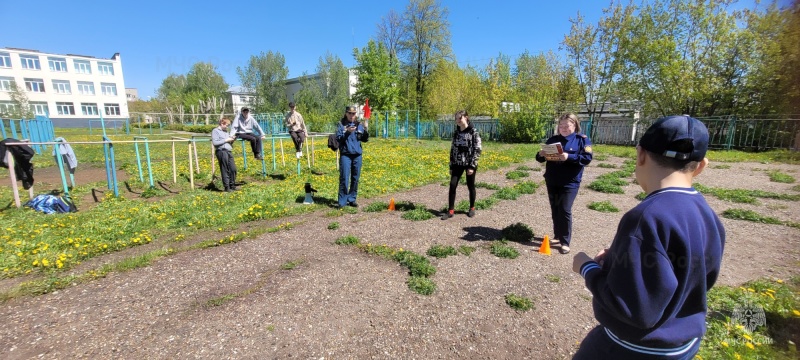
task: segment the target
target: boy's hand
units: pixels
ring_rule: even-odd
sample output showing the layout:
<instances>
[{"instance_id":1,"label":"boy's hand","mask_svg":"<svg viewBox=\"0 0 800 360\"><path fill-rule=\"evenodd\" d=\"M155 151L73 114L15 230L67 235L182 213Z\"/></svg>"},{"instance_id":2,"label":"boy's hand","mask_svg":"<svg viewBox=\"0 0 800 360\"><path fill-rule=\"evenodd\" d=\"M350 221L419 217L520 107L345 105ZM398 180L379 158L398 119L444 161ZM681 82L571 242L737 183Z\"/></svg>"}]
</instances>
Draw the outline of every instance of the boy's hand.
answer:
<instances>
[{"instance_id":1,"label":"boy's hand","mask_svg":"<svg viewBox=\"0 0 800 360\"><path fill-rule=\"evenodd\" d=\"M467 169L466 171L467 175L472 176L470 175L474 174L474 169Z\"/></svg>"},{"instance_id":2,"label":"boy's hand","mask_svg":"<svg viewBox=\"0 0 800 360\"><path fill-rule=\"evenodd\" d=\"M581 268L586 262L593 261L593 259L585 253L583 252L579 252L574 256L573 261L572 270L577 273L580 274Z\"/></svg>"}]
</instances>

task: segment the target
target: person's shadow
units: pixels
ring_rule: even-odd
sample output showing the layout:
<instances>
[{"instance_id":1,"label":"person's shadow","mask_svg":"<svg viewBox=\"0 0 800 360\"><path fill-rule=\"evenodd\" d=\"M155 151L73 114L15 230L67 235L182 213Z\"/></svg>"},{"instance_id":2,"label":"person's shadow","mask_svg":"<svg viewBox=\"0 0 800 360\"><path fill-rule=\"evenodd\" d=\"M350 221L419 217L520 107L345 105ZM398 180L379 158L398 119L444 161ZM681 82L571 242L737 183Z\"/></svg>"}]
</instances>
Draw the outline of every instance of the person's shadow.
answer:
<instances>
[{"instance_id":1,"label":"person's shadow","mask_svg":"<svg viewBox=\"0 0 800 360\"><path fill-rule=\"evenodd\" d=\"M463 240L472 241L490 241L499 240L503 238L502 231L498 229L488 227L480 226L464 227L463 230L467 233L461 237Z\"/></svg>"}]
</instances>

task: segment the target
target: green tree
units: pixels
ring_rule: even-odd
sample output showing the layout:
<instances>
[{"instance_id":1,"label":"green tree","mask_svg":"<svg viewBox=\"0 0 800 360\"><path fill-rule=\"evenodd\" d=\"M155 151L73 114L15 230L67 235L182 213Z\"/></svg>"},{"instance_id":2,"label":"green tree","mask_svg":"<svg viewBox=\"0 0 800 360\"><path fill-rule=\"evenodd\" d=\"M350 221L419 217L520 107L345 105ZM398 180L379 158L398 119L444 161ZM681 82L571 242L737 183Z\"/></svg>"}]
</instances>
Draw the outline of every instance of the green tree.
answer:
<instances>
[{"instance_id":1,"label":"green tree","mask_svg":"<svg viewBox=\"0 0 800 360\"><path fill-rule=\"evenodd\" d=\"M320 58L316 70L317 74L313 76L305 76L301 79L302 89L295 94L295 100L298 104L298 111L304 112L304 116L307 126L315 131L323 131L327 125L332 123L341 116L345 107L350 104L349 87L349 72L339 57L328 52L325 56Z\"/></svg>"},{"instance_id":2,"label":"green tree","mask_svg":"<svg viewBox=\"0 0 800 360\"><path fill-rule=\"evenodd\" d=\"M283 111L286 97L285 92L286 85L285 81L288 75L288 69L285 64L285 57L278 52L273 53L272 51L265 53L262 51L258 56L254 55L250 57L248 64L245 68L237 67L237 73L240 78L243 87L254 93L253 106L255 112L262 112Z\"/></svg>"},{"instance_id":3,"label":"green tree","mask_svg":"<svg viewBox=\"0 0 800 360\"><path fill-rule=\"evenodd\" d=\"M408 95L413 96L415 109L422 109L423 100L426 89L427 76L433 71L433 67L439 59L449 59L452 55L451 43L447 8L440 5L438 0L410 0L403 17L403 29L400 44L400 52L401 58L405 59L405 70L409 72L409 76L413 81L413 93Z\"/></svg>"},{"instance_id":4,"label":"green tree","mask_svg":"<svg viewBox=\"0 0 800 360\"><path fill-rule=\"evenodd\" d=\"M187 87L187 81L185 76L183 75L170 74L163 80L161 85L157 91L157 98L168 107L175 106L183 104L183 95L185 94Z\"/></svg>"},{"instance_id":5,"label":"green tree","mask_svg":"<svg viewBox=\"0 0 800 360\"><path fill-rule=\"evenodd\" d=\"M505 101L513 101L514 99L512 92L512 72L509 57L500 53L497 58L490 61L485 68L483 76L483 97L477 108L474 112L495 117L499 116L501 108L501 103Z\"/></svg>"},{"instance_id":6,"label":"green tree","mask_svg":"<svg viewBox=\"0 0 800 360\"><path fill-rule=\"evenodd\" d=\"M214 97L220 98L224 97L230 85L225 81L223 77L217 70L216 66L211 63L199 62L194 64L186 76L186 87L185 92L190 93L199 93L202 98L206 99Z\"/></svg>"},{"instance_id":7,"label":"green tree","mask_svg":"<svg viewBox=\"0 0 800 360\"><path fill-rule=\"evenodd\" d=\"M400 94L398 85L400 81L398 62L392 62L390 53L382 43L371 40L363 50L354 49L354 57L357 63L354 70L358 76L357 90L352 99L359 103L364 103L365 99L370 99L372 107L377 110L395 110L398 104Z\"/></svg>"},{"instance_id":8,"label":"green tree","mask_svg":"<svg viewBox=\"0 0 800 360\"><path fill-rule=\"evenodd\" d=\"M4 115L14 118L23 118L30 119L34 117L34 115L30 108L29 100L26 93L22 88L17 85L16 81L11 81L10 88L10 97L13 104L13 109L10 113Z\"/></svg>"},{"instance_id":9,"label":"green tree","mask_svg":"<svg viewBox=\"0 0 800 360\"><path fill-rule=\"evenodd\" d=\"M381 19L377 26L376 35L377 40L384 45L384 47L388 52L391 66L398 65L398 51L401 41L404 36L403 20L401 15L390 9L389 13Z\"/></svg>"},{"instance_id":10,"label":"green tree","mask_svg":"<svg viewBox=\"0 0 800 360\"><path fill-rule=\"evenodd\" d=\"M432 113L440 116L452 114L461 109L467 110L470 114L477 108L478 104L472 101L476 89L480 89L480 79L476 71L471 71L475 76L475 81L470 81L468 72L460 68L456 62L440 58L435 66L435 70L429 76L429 90L425 95L425 107ZM471 88L470 83L477 86Z\"/></svg>"}]
</instances>

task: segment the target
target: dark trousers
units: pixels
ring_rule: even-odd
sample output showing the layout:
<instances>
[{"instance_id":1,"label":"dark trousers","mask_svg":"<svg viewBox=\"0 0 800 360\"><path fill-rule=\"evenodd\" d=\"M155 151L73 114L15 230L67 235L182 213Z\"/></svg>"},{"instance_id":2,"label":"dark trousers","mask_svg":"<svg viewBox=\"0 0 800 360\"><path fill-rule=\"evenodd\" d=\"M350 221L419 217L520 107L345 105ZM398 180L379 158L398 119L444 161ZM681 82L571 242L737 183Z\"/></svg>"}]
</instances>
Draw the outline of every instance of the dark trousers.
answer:
<instances>
[{"instance_id":1,"label":"dark trousers","mask_svg":"<svg viewBox=\"0 0 800 360\"><path fill-rule=\"evenodd\" d=\"M261 157L262 141L260 136L256 136L251 134L243 133L236 133L236 137L247 141L250 143L251 149L255 157Z\"/></svg>"},{"instance_id":2,"label":"dark trousers","mask_svg":"<svg viewBox=\"0 0 800 360\"><path fill-rule=\"evenodd\" d=\"M306 137L305 132L303 131L289 131L290 134L294 143L296 150L296 152L301 152L303 143Z\"/></svg>"},{"instance_id":3,"label":"dark trousers","mask_svg":"<svg viewBox=\"0 0 800 360\"><path fill-rule=\"evenodd\" d=\"M448 203L448 209L453 211L455 203L456 190L462 176L467 169L466 167L456 166L451 167L451 177L449 186ZM476 199L476 192L475 181L477 170L471 175L466 175L466 183L468 188L469 196L470 208L474 207Z\"/></svg>"},{"instance_id":4,"label":"dark trousers","mask_svg":"<svg viewBox=\"0 0 800 360\"><path fill-rule=\"evenodd\" d=\"M237 170L233 156L230 150L216 150L216 156L219 163L221 176L223 185L226 190L234 188L236 177Z\"/></svg>"},{"instance_id":5,"label":"dark trousers","mask_svg":"<svg viewBox=\"0 0 800 360\"><path fill-rule=\"evenodd\" d=\"M686 360L693 359L699 349L701 341L697 339L694 344L674 349L641 349L637 351L632 350L621 345L611 339L602 326L597 326L588 333L586 337L581 343L579 349L572 360L601 360L605 359L624 360L655 359L662 360ZM668 353L674 353L671 355L664 355ZM647 351L648 353L639 352L641 351Z\"/></svg>"},{"instance_id":6,"label":"dark trousers","mask_svg":"<svg viewBox=\"0 0 800 360\"><path fill-rule=\"evenodd\" d=\"M578 192L578 187L568 187L561 185L555 185L547 184L548 195L551 211L551 215L553 223L553 239L558 239L561 244L569 246L571 241L572 225L572 207Z\"/></svg>"},{"instance_id":7,"label":"dark trousers","mask_svg":"<svg viewBox=\"0 0 800 360\"><path fill-rule=\"evenodd\" d=\"M340 159L340 174L339 183L338 204L342 207L350 203L355 203L356 201L359 181L362 164L362 155L341 154Z\"/></svg>"}]
</instances>

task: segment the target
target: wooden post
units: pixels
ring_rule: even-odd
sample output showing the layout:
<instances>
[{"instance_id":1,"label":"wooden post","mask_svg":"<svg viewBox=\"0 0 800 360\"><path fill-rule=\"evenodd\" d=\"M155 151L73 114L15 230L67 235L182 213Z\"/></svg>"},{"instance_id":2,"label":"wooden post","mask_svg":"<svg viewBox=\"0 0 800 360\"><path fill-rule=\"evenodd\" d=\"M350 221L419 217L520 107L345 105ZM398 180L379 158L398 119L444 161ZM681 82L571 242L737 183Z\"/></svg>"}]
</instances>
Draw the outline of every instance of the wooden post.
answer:
<instances>
[{"instance_id":1,"label":"wooden post","mask_svg":"<svg viewBox=\"0 0 800 360\"><path fill-rule=\"evenodd\" d=\"M21 204L18 192L18 188L16 175L14 167L14 161L12 156L11 151L6 151L6 163L9 168L9 177L11 181L12 189L13 194L16 207L19 208L21 207Z\"/></svg>"},{"instance_id":2,"label":"wooden post","mask_svg":"<svg viewBox=\"0 0 800 360\"><path fill-rule=\"evenodd\" d=\"M306 139L306 153L307 161L309 169L311 168L311 155L309 152L309 146L308 142L311 141L312 138L308 137Z\"/></svg>"},{"instance_id":3,"label":"wooden post","mask_svg":"<svg viewBox=\"0 0 800 360\"><path fill-rule=\"evenodd\" d=\"M188 151L189 169L190 185L192 190L194 190L194 182L193 155L193 141L188 142Z\"/></svg>"},{"instance_id":4,"label":"wooden post","mask_svg":"<svg viewBox=\"0 0 800 360\"><path fill-rule=\"evenodd\" d=\"M285 161L283 145L282 138L280 138L280 146L281 150L282 164L284 168L285 166Z\"/></svg>"},{"instance_id":5,"label":"wooden post","mask_svg":"<svg viewBox=\"0 0 800 360\"><path fill-rule=\"evenodd\" d=\"M173 139L172 146L172 157L173 177L173 183L177 183L176 161L175 144L175 143Z\"/></svg>"},{"instance_id":6,"label":"wooden post","mask_svg":"<svg viewBox=\"0 0 800 360\"><path fill-rule=\"evenodd\" d=\"M199 159L198 159L196 142L192 140L191 144L193 149L192 149L194 153L194 158L196 166L196 169L195 169L198 174L200 173Z\"/></svg>"}]
</instances>

